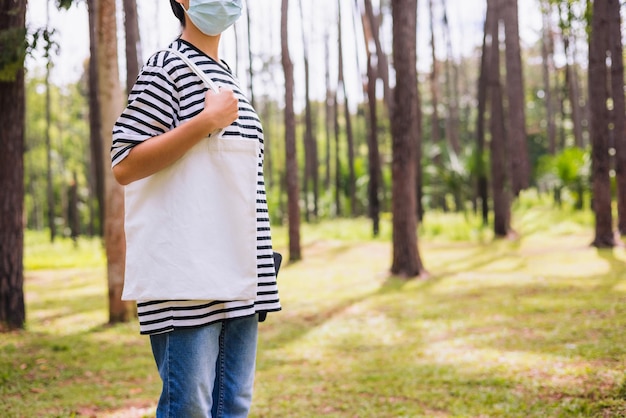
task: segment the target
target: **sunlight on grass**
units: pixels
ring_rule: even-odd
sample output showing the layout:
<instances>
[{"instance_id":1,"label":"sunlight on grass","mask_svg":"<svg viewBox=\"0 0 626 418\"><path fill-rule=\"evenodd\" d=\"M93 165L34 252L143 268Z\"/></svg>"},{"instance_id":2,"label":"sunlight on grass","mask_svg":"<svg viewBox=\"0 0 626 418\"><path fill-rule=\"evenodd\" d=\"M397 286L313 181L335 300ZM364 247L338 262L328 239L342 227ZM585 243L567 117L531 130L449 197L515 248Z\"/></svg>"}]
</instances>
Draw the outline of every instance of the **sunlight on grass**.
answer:
<instances>
[{"instance_id":1,"label":"sunlight on grass","mask_svg":"<svg viewBox=\"0 0 626 418\"><path fill-rule=\"evenodd\" d=\"M472 219L463 224L466 215L431 213L420 230L420 250L430 277L406 281L390 276L390 225L387 217L382 224L383 238L373 240L367 219L328 221L302 226L303 261L284 264L279 279L283 312L271 314L260 327L258 366L251 418L301 418L325 416L341 418L452 417L609 417L626 415L626 248L599 251L590 247L591 237L587 214L573 215L561 223L566 211L541 204L541 196L530 197L541 205L514 216L518 238L514 240L495 240ZM104 264L88 255L102 251L96 241L75 248L66 241L50 246L41 235L33 237L26 274L27 331L5 335L0 342L0 410L9 418L28 416L49 417L94 416L112 418L153 416L160 385L147 338L139 335L137 321L112 327L106 326L107 300ZM273 244L284 253L287 241L285 227L276 227ZM52 269L55 255L61 265L76 260L74 268Z\"/></svg>"}]
</instances>

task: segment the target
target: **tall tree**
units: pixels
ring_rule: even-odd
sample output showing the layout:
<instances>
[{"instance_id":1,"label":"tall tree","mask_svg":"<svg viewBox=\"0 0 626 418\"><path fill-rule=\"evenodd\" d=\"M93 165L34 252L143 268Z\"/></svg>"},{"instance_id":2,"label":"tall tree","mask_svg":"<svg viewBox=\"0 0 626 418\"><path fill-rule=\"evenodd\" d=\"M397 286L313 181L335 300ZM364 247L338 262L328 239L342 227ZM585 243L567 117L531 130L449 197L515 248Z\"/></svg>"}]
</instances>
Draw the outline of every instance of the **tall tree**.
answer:
<instances>
[{"instance_id":1,"label":"tall tree","mask_svg":"<svg viewBox=\"0 0 626 418\"><path fill-rule=\"evenodd\" d=\"M542 31L542 38L541 43L542 59L543 81L544 99L546 106L546 115L548 146L548 151L553 156L556 152L556 126L554 118L556 114L555 109L552 89L551 84L551 78L554 71L554 46L551 21L550 22L551 8L549 0L541 0L542 22L543 22Z\"/></svg>"},{"instance_id":2,"label":"tall tree","mask_svg":"<svg viewBox=\"0 0 626 418\"><path fill-rule=\"evenodd\" d=\"M380 156L378 144L378 119L376 90L377 78L377 59L375 45L370 24L364 12L361 16L366 47L367 61L367 88L368 108L369 114L368 121L369 123L367 136L368 140L368 172L369 176L368 189L369 215L372 221L372 232L375 237L379 235L380 225L380 200L379 196L381 179L382 178L381 171Z\"/></svg>"},{"instance_id":3,"label":"tall tree","mask_svg":"<svg viewBox=\"0 0 626 418\"><path fill-rule=\"evenodd\" d=\"M595 216L595 235L592 245L601 248L615 246L612 222L609 141L609 125L610 117L607 103L609 98L608 91L608 71L606 63L610 42L609 38L610 18L609 0L605 1L594 1L591 29L589 40L589 94L591 109L590 127L592 150L592 179L593 209Z\"/></svg>"},{"instance_id":4,"label":"tall tree","mask_svg":"<svg viewBox=\"0 0 626 418\"><path fill-rule=\"evenodd\" d=\"M46 59L45 88L45 112L46 126L45 131L46 153L46 168L47 204L48 224L50 235L50 241L54 242L56 235L56 221L53 178L52 155L51 120L50 74L52 67L52 55L53 43L52 39L53 31L50 30L50 0L46 0L46 27L44 33L45 48L44 57Z\"/></svg>"},{"instance_id":5,"label":"tall tree","mask_svg":"<svg viewBox=\"0 0 626 418\"><path fill-rule=\"evenodd\" d=\"M609 48L611 59L611 88L613 103L613 109L611 113L612 119L612 131L613 145L616 151L615 160L615 167L617 187L618 230L621 235L626 235L626 119L626 108L624 92L624 65L622 57L623 53L620 8L620 2L617 0L609 0L608 3L610 23L609 27L610 33L608 37L610 42Z\"/></svg>"},{"instance_id":6,"label":"tall tree","mask_svg":"<svg viewBox=\"0 0 626 418\"><path fill-rule=\"evenodd\" d=\"M124 16L125 43L126 59L126 91L128 95L131 91L137 77L142 60L140 36L138 21L136 0L123 0Z\"/></svg>"},{"instance_id":7,"label":"tall tree","mask_svg":"<svg viewBox=\"0 0 626 418\"><path fill-rule=\"evenodd\" d=\"M495 19L491 23L489 30L491 41L490 65L487 82L490 102L490 128L491 138L490 142L491 158L491 180L493 200L494 222L494 232L496 237L506 237L510 231L510 171L508 171L507 139L505 127L503 96L500 73L499 34L499 26L500 6L504 0L488 0L487 7L494 9Z\"/></svg>"},{"instance_id":8,"label":"tall tree","mask_svg":"<svg viewBox=\"0 0 626 418\"><path fill-rule=\"evenodd\" d=\"M341 0L338 0L337 6L338 10L338 62L338 83L337 90L341 89L343 98L344 114L348 152L348 162L349 178L348 191L351 204L351 215L355 217L357 206L356 194L356 180L354 164L354 138L346 84L344 76L343 41L343 28L341 8Z\"/></svg>"},{"instance_id":9,"label":"tall tree","mask_svg":"<svg viewBox=\"0 0 626 418\"><path fill-rule=\"evenodd\" d=\"M104 167L109 165L105 160L104 156L105 152L102 137L102 132L100 116L100 104L98 83L99 77L99 73L97 15L97 10L98 0L87 0L89 27L89 43L90 55L88 67L89 116L90 148L90 170L89 175L91 193L96 196L98 221L97 234L103 236L104 230L105 186L105 172Z\"/></svg>"},{"instance_id":10,"label":"tall tree","mask_svg":"<svg viewBox=\"0 0 626 418\"><path fill-rule=\"evenodd\" d=\"M396 85L403 87L394 89L394 110L392 116L392 204L393 256L391 272L402 277L412 277L422 274L424 270L418 250L417 235L417 223L415 175L416 170L415 147L418 130L418 106L416 56L416 36L417 0L392 0L393 36L393 59L396 72Z\"/></svg>"},{"instance_id":11,"label":"tall tree","mask_svg":"<svg viewBox=\"0 0 626 418\"><path fill-rule=\"evenodd\" d=\"M288 0L282 0L281 13L281 51L282 63L285 79L285 111L284 109L285 126L286 177L288 200L289 244L289 261L299 261L302 257L300 243L300 212L299 205L298 172L296 153L295 126L295 115L293 102L294 88L294 81L293 64L290 57L288 39Z\"/></svg>"},{"instance_id":12,"label":"tall tree","mask_svg":"<svg viewBox=\"0 0 626 418\"><path fill-rule=\"evenodd\" d=\"M309 49L308 40L306 34L306 28L302 0L299 0L299 4L301 23L301 31L303 46L304 69L305 83L305 127L303 144L304 144L305 157L304 161L305 165L303 180L303 190L305 206L305 219L309 221L312 214L315 219L318 214L318 179L317 142L314 135L314 131L310 93L310 78ZM311 213L309 202L309 195L311 194L313 198L313 209ZM309 187L312 187L312 193L309 193Z\"/></svg>"},{"instance_id":13,"label":"tall tree","mask_svg":"<svg viewBox=\"0 0 626 418\"><path fill-rule=\"evenodd\" d=\"M512 193L517 196L520 191L529 187L530 175L526 134L525 98L519 32L518 0L500 0L501 15L504 26L505 37L506 79L506 90L508 106L508 112L507 116L508 126L507 136L510 148L511 178L510 184Z\"/></svg>"},{"instance_id":14,"label":"tall tree","mask_svg":"<svg viewBox=\"0 0 626 418\"><path fill-rule=\"evenodd\" d=\"M437 47L435 31L435 19L434 0L429 0L428 4L430 28L430 35L431 57L432 65L430 73L430 95L432 112L431 115L431 134L430 136L432 144L439 149L433 159L433 163L438 170L443 170L442 161L442 156L445 146L441 141L442 136L440 126L439 104L440 100L439 77L439 70L440 64L437 58ZM433 200L437 207L446 210L446 203L445 194L434 192Z\"/></svg>"},{"instance_id":15,"label":"tall tree","mask_svg":"<svg viewBox=\"0 0 626 418\"><path fill-rule=\"evenodd\" d=\"M0 81L0 133L0 197L0 273L0 331L4 331L23 328L25 321L25 309L23 285L23 222L24 178L24 122L25 116L24 79L23 67L26 47L26 30L25 26L26 0L0 0Z\"/></svg>"},{"instance_id":16,"label":"tall tree","mask_svg":"<svg viewBox=\"0 0 626 418\"><path fill-rule=\"evenodd\" d=\"M477 107L476 146L475 156L476 176L476 191L477 199L481 206L481 214L483 225L488 225L489 213L488 189L487 168L485 165L485 146L486 142L485 137L485 115L487 106L488 94L488 74L491 62L491 58L494 48L492 48L493 41L490 32L497 17L495 13L495 8L491 7L487 7L486 16L484 23L484 29L482 50L477 90L477 96L478 100Z\"/></svg>"},{"instance_id":17,"label":"tall tree","mask_svg":"<svg viewBox=\"0 0 626 418\"><path fill-rule=\"evenodd\" d=\"M115 0L94 0L88 4L95 7L89 9L89 13L95 13L96 52L98 67L98 90L100 126L101 130L103 166L110 167L110 150L112 139L112 128L123 107L122 89L120 84L118 66L117 43L116 4ZM128 321L132 312L131 303L121 301L124 279L125 257L124 216L123 190L115 180L110 169L106 169L104 173L104 190L105 194L104 211L104 240L107 259L107 273L109 308L109 323Z\"/></svg>"}]
</instances>

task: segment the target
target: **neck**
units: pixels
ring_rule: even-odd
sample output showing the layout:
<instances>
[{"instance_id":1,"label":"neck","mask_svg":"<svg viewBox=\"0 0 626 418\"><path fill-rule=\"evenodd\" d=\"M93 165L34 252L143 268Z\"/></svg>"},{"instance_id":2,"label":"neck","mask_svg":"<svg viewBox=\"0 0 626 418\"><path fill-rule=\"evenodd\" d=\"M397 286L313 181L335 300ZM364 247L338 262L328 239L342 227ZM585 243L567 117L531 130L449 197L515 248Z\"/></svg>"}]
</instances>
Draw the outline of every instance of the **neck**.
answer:
<instances>
[{"instance_id":1,"label":"neck","mask_svg":"<svg viewBox=\"0 0 626 418\"><path fill-rule=\"evenodd\" d=\"M188 20L186 27L184 28L180 38L192 44L201 51L219 63L218 50L219 52L219 42L222 35L210 36L204 34Z\"/></svg>"}]
</instances>

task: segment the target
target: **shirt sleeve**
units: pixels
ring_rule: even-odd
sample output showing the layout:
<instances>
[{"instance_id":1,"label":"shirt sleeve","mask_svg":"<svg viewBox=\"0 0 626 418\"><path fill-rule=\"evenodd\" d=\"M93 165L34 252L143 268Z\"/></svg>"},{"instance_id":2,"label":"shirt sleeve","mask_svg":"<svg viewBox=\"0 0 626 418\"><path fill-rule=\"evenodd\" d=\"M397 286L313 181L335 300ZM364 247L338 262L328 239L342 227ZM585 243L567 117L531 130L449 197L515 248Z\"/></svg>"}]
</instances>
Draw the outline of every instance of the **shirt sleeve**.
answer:
<instances>
[{"instance_id":1,"label":"shirt sleeve","mask_svg":"<svg viewBox=\"0 0 626 418\"><path fill-rule=\"evenodd\" d=\"M164 133L173 128L179 110L179 95L176 85L166 70L159 66L144 66L129 96L127 106L114 125L111 152L112 167L116 165L126 157L134 146L146 140Z\"/></svg>"}]
</instances>

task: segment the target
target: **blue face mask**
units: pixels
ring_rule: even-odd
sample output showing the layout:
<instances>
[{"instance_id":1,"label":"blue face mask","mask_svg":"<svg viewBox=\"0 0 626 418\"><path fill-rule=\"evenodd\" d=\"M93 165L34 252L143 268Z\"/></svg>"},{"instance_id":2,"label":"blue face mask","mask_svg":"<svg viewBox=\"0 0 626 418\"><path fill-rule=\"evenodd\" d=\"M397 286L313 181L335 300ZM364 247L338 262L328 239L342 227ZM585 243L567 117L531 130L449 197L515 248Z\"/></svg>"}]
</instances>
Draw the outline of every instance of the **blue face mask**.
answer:
<instances>
[{"instance_id":1,"label":"blue face mask","mask_svg":"<svg viewBox=\"0 0 626 418\"><path fill-rule=\"evenodd\" d=\"M205 34L211 36L215 36L220 34L232 25L241 16L242 10L242 0L190 0L190 5L186 13L189 18L198 29Z\"/></svg>"}]
</instances>

